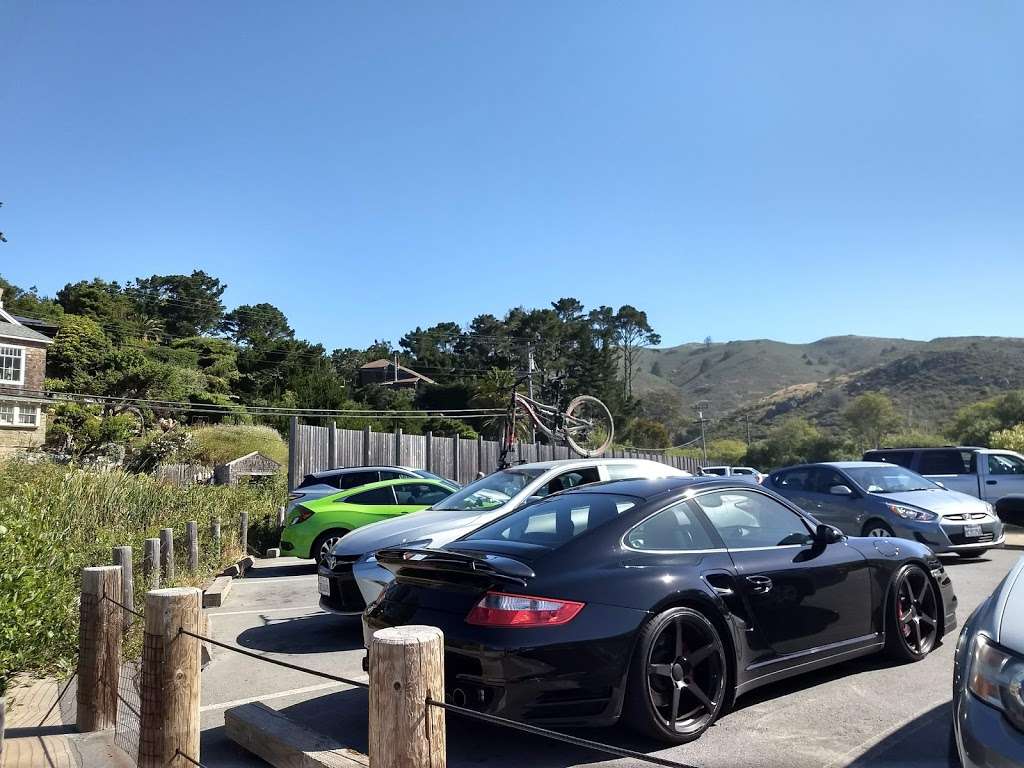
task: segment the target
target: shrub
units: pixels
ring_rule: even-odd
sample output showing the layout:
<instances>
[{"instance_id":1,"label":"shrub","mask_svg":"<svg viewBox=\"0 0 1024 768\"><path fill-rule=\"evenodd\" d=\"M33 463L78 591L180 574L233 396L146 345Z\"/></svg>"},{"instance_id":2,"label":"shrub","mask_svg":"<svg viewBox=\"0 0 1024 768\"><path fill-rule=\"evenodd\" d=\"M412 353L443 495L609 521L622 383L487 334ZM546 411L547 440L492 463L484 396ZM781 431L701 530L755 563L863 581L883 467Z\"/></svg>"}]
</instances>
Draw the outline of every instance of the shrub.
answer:
<instances>
[{"instance_id":1,"label":"shrub","mask_svg":"<svg viewBox=\"0 0 1024 768\"><path fill-rule=\"evenodd\" d=\"M197 457L200 462L212 465L222 464L257 450L286 467L288 456L287 445L278 432L271 427L255 425L214 425L190 430L197 447Z\"/></svg>"},{"instance_id":2,"label":"shrub","mask_svg":"<svg viewBox=\"0 0 1024 768\"><path fill-rule=\"evenodd\" d=\"M99 472L42 462L7 461L0 461L0 687L15 671L52 672L67 671L73 663L77 649L79 575L82 567L110 563L112 546L132 545L136 568L140 573L144 538L157 536L162 527L173 527L176 538L184 539L186 521L195 520L199 523L201 561L199 574L185 572L185 547L176 547L178 584L195 584L240 554L239 547L230 543L237 534L240 512L249 511L251 527L266 526L285 497L283 483L230 486L169 486L145 475L135 475L119 471ZM216 553L210 545L210 520L221 519L223 551ZM136 579L136 604L142 604L144 586L141 577Z\"/></svg>"},{"instance_id":3,"label":"shrub","mask_svg":"<svg viewBox=\"0 0 1024 768\"><path fill-rule=\"evenodd\" d=\"M1014 427L998 431L991 434L990 439L992 447L1024 453L1024 424L1019 424Z\"/></svg>"}]
</instances>

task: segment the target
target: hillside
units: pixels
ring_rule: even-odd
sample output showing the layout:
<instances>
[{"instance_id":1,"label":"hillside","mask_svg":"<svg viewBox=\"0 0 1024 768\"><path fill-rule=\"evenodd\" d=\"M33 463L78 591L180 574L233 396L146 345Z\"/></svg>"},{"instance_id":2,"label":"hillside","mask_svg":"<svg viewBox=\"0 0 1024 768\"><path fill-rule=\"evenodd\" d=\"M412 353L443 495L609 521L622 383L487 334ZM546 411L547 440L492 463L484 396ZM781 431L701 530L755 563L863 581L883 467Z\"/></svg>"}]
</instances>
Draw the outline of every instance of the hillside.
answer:
<instances>
[{"instance_id":1,"label":"hillside","mask_svg":"<svg viewBox=\"0 0 1024 768\"><path fill-rule=\"evenodd\" d=\"M839 412L851 398L867 391L879 391L891 396L911 424L924 429L940 429L959 407L1007 389L1024 387L1024 339L991 337L940 338L928 342L870 337L847 336L826 338L807 344L789 344L767 340L738 341L708 345L692 344L645 352L635 386L641 394L675 389L688 407L700 399L709 400L714 417L743 414L756 423L770 424L786 414L800 415L827 427L837 424Z\"/></svg>"}]
</instances>

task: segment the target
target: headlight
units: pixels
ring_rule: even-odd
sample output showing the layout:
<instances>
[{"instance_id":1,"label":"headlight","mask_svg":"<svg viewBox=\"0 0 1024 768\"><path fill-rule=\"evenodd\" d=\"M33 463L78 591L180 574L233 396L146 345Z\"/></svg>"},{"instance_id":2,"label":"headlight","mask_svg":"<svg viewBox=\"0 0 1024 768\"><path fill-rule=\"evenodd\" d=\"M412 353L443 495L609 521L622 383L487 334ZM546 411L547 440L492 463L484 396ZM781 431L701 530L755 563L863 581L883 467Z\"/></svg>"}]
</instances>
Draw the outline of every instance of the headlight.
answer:
<instances>
[{"instance_id":1,"label":"headlight","mask_svg":"<svg viewBox=\"0 0 1024 768\"><path fill-rule=\"evenodd\" d=\"M972 693L984 702L1003 712L1007 719L1018 729L1024 730L1024 658L1001 648L984 635L979 634L975 637L969 653L969 666L967 676L967 686Z\"/></svg>"},{"instance_id":2,"label":"headlight","mask_svg":"<svg viewBox=\"0 0 1024 768\"><path fill-rule=\"evenodd\" d=\"M984 501L984 507L986 512L990 515L995 515L995 511L994 506L990 503Z\"/></svg>"},{"instance_id":3,"label":"headlight","mask_svg":"<svg viewBox=\"0 0 1024 768\"><path fill-rule=\"evenodd\" d=\"M893 513L905 519L921 521L933 521L939 518L936 513L896 504L886 504L886 507Z\"/></svg>"}]
</instances>

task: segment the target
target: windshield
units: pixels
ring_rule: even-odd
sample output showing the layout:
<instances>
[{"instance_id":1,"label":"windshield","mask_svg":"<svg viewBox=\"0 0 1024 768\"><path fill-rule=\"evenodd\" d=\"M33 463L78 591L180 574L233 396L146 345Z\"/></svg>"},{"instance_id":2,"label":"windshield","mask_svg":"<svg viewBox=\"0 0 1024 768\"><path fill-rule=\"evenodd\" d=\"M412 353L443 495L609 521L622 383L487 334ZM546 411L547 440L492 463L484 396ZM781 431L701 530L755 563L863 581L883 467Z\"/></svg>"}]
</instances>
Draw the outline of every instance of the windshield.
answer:
<instances>
[{"instance_id":1,"label":"windshield","mask_svg":"<svg viewBox=\"0 0 1024 768\"><path fill-rule=\"evenodd\" d=\"M457 484L452 481L426 470L416 469L414 472L417 476L442 482L449 486L457 486Z\"/></svg>"},{"instance_id":2,"label":"windshield","mask_svg":"<svg viewBox=\"0 0 1024 768\"><path fill-rule=\"evenodd\" d=\"M434 506L434 510L489 510L500 506L508 501L525 487L543 473L543 469L510 469L497 472L473 482Z\"/></svg>"},{"instance_id":3,"label":"windshield","mask_svg":"<svg viewBox=\"0 0 1024 768\"><path fill-rule=\"evenodd\" d=\"M608 494L569 493L555 496L550 499L522 507L464 537L463 541L491 540L520 542L551 548L559 546L582 534L615 519L622 513L634 507L638 501L636 497Z\"/></svg>"},{"instance_id":4,"label":"windshield","mask_svg":"<svg viewBox=\"0 0 1024 768\"><path fill-rule=\"evenodd\" d=\"M844 470L854 481L869 493L897 493L915 491L940 489L940 487L931 481L911 471L897 465L875 467L848 468Z\"/></svg>"}]
</instances>

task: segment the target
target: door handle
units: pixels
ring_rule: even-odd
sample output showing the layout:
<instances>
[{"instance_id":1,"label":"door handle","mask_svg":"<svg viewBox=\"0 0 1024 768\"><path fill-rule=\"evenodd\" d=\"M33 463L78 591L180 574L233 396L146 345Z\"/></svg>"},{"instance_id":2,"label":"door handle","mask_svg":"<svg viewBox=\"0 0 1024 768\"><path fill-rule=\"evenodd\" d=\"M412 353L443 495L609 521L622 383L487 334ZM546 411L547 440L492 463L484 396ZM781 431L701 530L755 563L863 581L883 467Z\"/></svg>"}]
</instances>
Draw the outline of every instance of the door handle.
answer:
<instances>
[{"instance_id":1,"label":"door handle","mask_svg":"<svg viewBox=\"0 0 1024 768\"><path fill-rule=\"evenodd\" d=\"M758 575L745 577L753 594L766 594L772 589L773 583L769 577Z\"/></svg>"},{"instance_id":2,"label":"door handle","mask_svg":"<svg viewBox=\"0 0 1024 768\"><path fill-rule=\"evenodd\" d=\"M712 585L713 591L718 595L722 597L730 597L734 595L734 592L731 588Z\"/></svg>"},{"instance_id":3,"label":"door handle","mask_svg":"<svg viewBox=\"0 0 1024 768\"><path fill-rule=\"evenodd\" d=\"M997 485L997 481L995 480L987 480L986 483L988 485Z\"/></svg>"}]
</instances>

